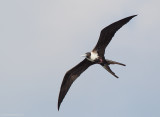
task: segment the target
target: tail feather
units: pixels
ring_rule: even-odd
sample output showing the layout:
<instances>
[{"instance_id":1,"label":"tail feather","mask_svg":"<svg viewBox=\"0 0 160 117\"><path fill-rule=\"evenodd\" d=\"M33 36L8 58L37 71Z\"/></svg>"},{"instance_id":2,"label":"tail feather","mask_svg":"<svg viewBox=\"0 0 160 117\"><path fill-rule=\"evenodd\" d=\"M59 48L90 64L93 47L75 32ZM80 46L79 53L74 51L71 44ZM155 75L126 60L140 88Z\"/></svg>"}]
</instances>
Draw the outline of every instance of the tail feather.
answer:
<instances>
[{"instance_id":1,"label":"tail feather","mask_svg":"<svg viewBox=\"0 0 160 117\"><path fill-rule=\"evenodd\" d=\"M107 64L103 64L105 65L102 65L107 71L117 78L119 78L110 68Z\"/></svg>"},{"instance_id":2,"label":"tail feather","mask_svg":"<svg viewBox=\"0 0 160 117\"><path fill-rule=\"evenodd\" d=\"M125 64L114 61L110 60L106 60L109 65L112 64L116 64L124 66L127 66Z\"/></svg>"}]
</instances>

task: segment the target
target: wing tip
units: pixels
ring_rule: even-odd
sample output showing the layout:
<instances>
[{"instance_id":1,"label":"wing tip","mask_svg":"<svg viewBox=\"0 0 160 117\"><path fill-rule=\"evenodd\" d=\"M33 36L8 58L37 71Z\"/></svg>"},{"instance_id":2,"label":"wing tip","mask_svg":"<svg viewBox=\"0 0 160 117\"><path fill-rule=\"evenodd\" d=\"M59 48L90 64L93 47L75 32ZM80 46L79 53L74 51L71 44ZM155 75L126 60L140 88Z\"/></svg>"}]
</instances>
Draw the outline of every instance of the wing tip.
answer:
<instances>
[{"instance_id":1,"label":"wing tip","mask_svg":"<svg viewBox=\"0 0 160 117\"><path fill-rule=\"evenodd\" d=\"M59 111L61 103L63 99L61 101L61 91L58 98L58 102L57 107L58 111Z\"/></svg>"},{"instance_id":2,"label":"wing tip","mask_svg":"<svg viewBox=\"0 0 160 117\"><path fill-rule=\"evenodd\" d=\"M58 105L57 108L59 112L60 106L61 102L60 104L58 101Z\"/></svg>"},{"instance_id":3,"label":"wing tip","mask_svg":"<svg viewBox=\"0 0 160 117\"><path fill-rule=\"evenodd\" d=\"M114 74L114 75L118 80L119 77L118 76Z\"/></svg>"},{"instance_id":4,"label":"wing tip","mask_svg":"<svg viewBox=\"0 0 160 117\"><path fill-rule=\"evenodd\" d=\"M130 16L127 18L131 18L131 19L139 15L137 14L135 15Z\"/></svg>"},{"instance_id":5,"label":"wing tip","mask_svg":"<svg viewBox=\"0 0 160 117\"><path fill-rule=\"evenodd\" d=\"M127 23L129 21L133 18L137 16L138 14L134 15L132 15L127 17L121 20L128 20Z\"/></svg>"},{"instance_id":6,"label":"wing tip","mask_svg":"<svg viewBox=\"0 0 160 117\"><path fill-rule=\"evenodd\" d=\"M138 16L138 14L134 14L136 15L132 15L133 17Z\"/></svg>"}]
</instances>

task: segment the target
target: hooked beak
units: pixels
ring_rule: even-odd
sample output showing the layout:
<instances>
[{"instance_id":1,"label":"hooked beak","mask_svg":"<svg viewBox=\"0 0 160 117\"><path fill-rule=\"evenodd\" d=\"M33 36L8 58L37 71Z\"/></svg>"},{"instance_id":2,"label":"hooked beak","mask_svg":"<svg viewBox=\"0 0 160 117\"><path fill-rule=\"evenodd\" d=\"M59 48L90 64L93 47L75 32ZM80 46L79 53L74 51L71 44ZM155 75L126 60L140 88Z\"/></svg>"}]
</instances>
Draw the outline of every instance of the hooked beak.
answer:
<instances>
[{"instance_id":1,"label":"hooked beak","mask_svg":"<svg viewBox=\"0 0 160 117\"><path fill-rule=\"evenodd\" d=\"M88 55L86 54L80 56L85 57Z\"/></svg>"}]
</instances>

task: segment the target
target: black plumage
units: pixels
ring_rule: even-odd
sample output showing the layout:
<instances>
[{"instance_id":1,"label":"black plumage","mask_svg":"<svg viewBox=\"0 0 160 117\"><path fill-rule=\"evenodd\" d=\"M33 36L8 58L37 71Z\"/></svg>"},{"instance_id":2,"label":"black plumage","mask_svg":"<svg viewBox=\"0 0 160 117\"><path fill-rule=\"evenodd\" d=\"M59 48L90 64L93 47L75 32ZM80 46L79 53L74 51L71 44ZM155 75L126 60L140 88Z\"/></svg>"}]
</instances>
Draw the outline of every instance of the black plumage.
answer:
<instances>
[{"instance_id":1,"label":"black plumage","mask_svg":"<svg viewBox=\"0 0 160 117\"><path fill-rule=\"evenodd\" d=\"M66 73L63 80L60 90L58 101L58 111L59 109L61 104L64 98L72 84L81 74L82 73L90 66L94 64L99 64L104 67L107 71L117 78L119 77L110 69L109 65L112 64L116 64L124 66L126 65L115 61L109 60L104 58L105 49L110 42L112 38L115 34L122 26L128 22L134 17L137 15L133 15L133 16L128 17L120 20L106 27L101 31L99 39L95 47L91 52L87 52L85 55L86 58L81 62L77 65L68 71Z\"/></svg>"},{"instance_id":2,"label":"black plumage","mask_svg":"<svg viewBox=\"0 0 160 117\"><path fill-rule=\"evenodd\" d=\"M59 96L58 105L58 111L60 106L60 105L69 89L72 84L76 79L77 78L79 77L81 73L85 71L88 67L94 64L94 63L89 61L85 58L84 60L74 67L67 72L66 73L62 82L61 89Z\"/></svg>"}]
</instances>

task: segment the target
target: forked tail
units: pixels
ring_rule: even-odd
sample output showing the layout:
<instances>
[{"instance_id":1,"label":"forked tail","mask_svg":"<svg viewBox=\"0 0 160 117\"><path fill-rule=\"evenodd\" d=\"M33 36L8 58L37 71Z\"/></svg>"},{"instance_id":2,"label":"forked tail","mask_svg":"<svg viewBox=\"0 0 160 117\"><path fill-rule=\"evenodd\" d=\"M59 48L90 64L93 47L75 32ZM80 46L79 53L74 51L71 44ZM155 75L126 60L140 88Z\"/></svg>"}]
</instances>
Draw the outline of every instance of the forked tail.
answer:
<instances>
[{"instance_id":1,"label":"forked tail","mask_svg":"<svg viewBox=\"0 0 160 117\"><path fill-rule=\"evenodd\" d=\"M117 78L120 78L110 69L109 65L112 64L116 64L124 66L127 66L125 64L114 61L106 59L106 63L105 64L101 64L107 71Z\"/></svg>"},{"instance_id":2,"label":"forked tail","mask_svg":"<svg viewBox=\"0 0 160 117\"><path fill-rule=\"evenodd\" d=\"M119 78L110 68L108 65L109 64L106 64L102 65L107 71L117 78Z\"/></svg>"},{"instance_id":3,"label":"forked tail","mask_svg":"<svg viewBox=\"0 0 160 117\"><path fill-rule=\"evenodd\" d=\"M109 65L112 64L116 64L124 66L127 66L125 64L114 61L106 59L106 61Z\"/></svg>"}]
</instances>

